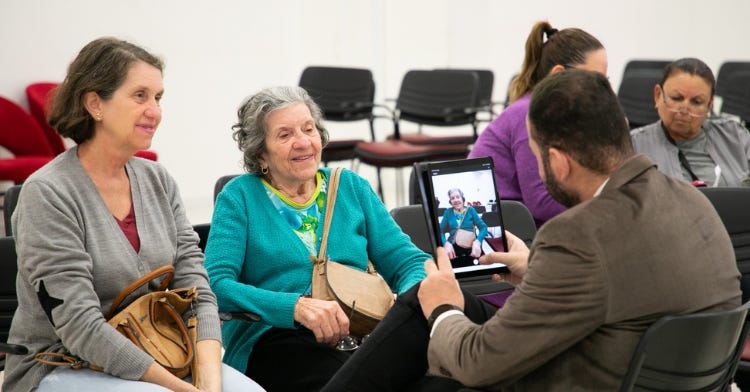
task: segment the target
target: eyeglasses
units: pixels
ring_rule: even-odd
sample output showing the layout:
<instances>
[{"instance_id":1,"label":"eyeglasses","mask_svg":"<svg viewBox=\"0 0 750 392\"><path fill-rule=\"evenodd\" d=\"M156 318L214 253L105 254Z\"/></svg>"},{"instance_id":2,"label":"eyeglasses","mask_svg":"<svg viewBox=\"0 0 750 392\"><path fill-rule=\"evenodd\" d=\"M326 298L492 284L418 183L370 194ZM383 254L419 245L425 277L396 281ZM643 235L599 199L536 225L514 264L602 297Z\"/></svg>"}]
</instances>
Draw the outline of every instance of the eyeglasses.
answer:
<instances>
[{"instance_id":1,"label":"eyeglasses","mask_svg":"<svg viewBox=\"0 0 750 392\"><path fill-rule=\"evenodd\" d=\"M685 98L675 99L669 96L662 88L661 92L662 92L661 96L667 110L674 113L686 113L692 117L703 117L710 111L708 103L699 103L688 101Z\"/></svg>"}]
</instances>

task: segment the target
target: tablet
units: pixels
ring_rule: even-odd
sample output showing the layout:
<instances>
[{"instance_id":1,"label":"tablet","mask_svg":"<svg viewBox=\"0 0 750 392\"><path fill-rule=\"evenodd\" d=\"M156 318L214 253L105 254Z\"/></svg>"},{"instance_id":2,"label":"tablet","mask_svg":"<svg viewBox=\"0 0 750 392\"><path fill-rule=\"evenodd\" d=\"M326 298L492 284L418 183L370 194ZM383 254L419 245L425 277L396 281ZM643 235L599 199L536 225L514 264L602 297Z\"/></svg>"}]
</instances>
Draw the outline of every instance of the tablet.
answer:
<instances>
[{"instance_id":1,"label":"tablet","mask_svg":"<svg viewBox=\"0 0 750 392\"><path fill-rule=\"evenodd\" d=\"M436 162L421 162L414 165L420 194L433 248L443 246L449 254L452 266L457 278L508 272L507 267L503 264L481 265L478 261L479 256L492 252L502 252L508 249L504 228L498 193L494 179L494 166L491 157L476 158Z\"/></svg>"}]
</instances>

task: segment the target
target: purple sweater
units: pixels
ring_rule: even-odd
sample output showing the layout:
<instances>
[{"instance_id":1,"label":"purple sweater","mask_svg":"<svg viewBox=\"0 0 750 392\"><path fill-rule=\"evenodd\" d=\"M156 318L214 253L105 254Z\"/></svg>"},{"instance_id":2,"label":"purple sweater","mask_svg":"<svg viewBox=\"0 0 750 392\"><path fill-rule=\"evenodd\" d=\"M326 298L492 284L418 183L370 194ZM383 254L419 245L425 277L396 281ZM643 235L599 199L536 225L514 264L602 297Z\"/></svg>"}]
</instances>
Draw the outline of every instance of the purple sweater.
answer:
<instances>
[{"instance_id":1,"label":"purple sweater","mask_svg":"<svg viewBox=\"0 0 750 392\"><path fill-rule=\"evenodd\" d=\"M521 201L529 209L538 226L565 210L564 206L555 201L549 194L540 176L537 161L528 145L528 135L525 121L529 107L531 94L527 94L510 105L494 120L487 127L479 136L476 143L470 153L469 158L489 156L494 160L495 172L494 172L498 193L501 199Z\"/></svg>"}]
</instances>

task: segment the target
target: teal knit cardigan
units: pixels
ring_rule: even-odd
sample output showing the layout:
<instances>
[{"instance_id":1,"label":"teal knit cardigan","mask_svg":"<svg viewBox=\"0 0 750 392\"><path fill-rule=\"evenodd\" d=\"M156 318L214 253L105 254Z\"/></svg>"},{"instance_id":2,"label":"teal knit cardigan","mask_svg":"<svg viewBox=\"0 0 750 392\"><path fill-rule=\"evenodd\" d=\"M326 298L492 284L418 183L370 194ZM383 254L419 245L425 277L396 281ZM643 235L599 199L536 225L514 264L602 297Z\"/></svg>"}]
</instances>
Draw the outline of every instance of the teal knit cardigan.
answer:
<instances>
[{"instance_id":1,"label":"teal knit cardigan","mask_svg":"<svg viewBox=\"0 0 750 392\"><path fill-rule=\"evenodd\" d=\"M298 298L310 291L312 266L309 251L273 206L258 175L246 174L231 180L218 196L215 206L206 251L206 265L212 290L217 295L220 311L250 311L259 314L263 322L227 321L222 326L223 345L225 349L224 362L241 372L245 373L251 350L261 335L272 327L297 328L293 318L294 308ZM369 259L395 292L402 293L424 278L423 262L430 257L415 246L394 221L367 181L350 171L344 170L341 176L335 210L330 229L327 252L331 259L365 270ZM322 223L317 230L317 249L322 235ZM331 169L323 167L322 171L327 179Z\"/></svg>"}]
</instances>

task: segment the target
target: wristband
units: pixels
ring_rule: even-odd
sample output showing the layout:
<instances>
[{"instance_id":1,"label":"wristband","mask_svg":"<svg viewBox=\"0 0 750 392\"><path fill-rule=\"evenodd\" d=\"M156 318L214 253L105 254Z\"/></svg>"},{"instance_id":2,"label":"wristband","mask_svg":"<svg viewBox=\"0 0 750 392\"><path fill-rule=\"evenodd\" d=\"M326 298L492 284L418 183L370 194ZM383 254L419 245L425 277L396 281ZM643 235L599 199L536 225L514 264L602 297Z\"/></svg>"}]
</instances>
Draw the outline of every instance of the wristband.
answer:
<instances>
[{"instance_id":1,"label":"wristband","mask_svg":"<svg viewBox=\"0 0 750 392\"><path fill-rule=\"evenodd\" d=\"M433 325L438 317L442 314L450 310L456 310L462 313L464 312L460 307L450 304L442 304L435 308L432 312L427 320L428 329L432 330Z\"/></svg>"}]
</instances>

